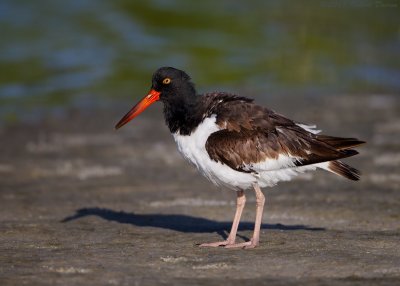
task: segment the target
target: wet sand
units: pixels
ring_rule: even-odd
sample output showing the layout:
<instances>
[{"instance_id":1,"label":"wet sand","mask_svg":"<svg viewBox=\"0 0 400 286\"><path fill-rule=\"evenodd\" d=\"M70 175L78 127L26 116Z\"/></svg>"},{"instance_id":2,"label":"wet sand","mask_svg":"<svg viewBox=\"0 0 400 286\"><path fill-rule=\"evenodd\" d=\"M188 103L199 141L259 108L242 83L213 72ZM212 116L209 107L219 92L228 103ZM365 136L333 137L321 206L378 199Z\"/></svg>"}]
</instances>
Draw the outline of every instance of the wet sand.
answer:
<instances>
[{"instance_id":1,"label":"wet sand","mask_svg":"<svg viewBox=\"0 0 400 286\"><path fill-rule=\"evenodd\" d=\"M160 105L152 108L119 131L113 131L113 125L131 106L117 105L110 110L70 111L64 116L44 118L34 123L4 124L0 129L1 142L0 165L0 285L219 285L223 283L249 285L382 285L400 284L400 103L399 95L361 95L332 97L316 98L282 96L257 100L298 121L317 124L327 134L365 139L369 143L360 148L360 155L345 161L363 171L361 182L352 182L322 171L305 174L292 181L264 191L267 200L262 229L260 247L252 250L199 248L197 244L221 239L227 236L234 211L235 194L231 191L218 189L203 178L178 154L172 138L164 124ZM239 231L239 241L251 238L255 207L254 194L248 191L248 201Z\"/></svg>"}]
</instances>

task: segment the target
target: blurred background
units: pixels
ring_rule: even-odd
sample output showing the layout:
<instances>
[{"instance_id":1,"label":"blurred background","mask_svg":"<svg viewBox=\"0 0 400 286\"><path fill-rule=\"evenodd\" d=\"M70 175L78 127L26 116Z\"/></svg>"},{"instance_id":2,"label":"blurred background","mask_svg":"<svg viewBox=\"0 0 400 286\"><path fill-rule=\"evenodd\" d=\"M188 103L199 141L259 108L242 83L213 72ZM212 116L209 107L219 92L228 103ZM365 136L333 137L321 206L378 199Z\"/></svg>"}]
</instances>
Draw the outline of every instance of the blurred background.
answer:
<instances>
[{"instance_id":1,"label":"blurred background","mask_svg":"<svg viewBox=\"0 0 400 286\"><path fill-rule=\"evenodd\" d=\"M325 0L301 2L297 1L205 1L163 0L141 1L118 0L112 1L78 0L60 1L1 0L0 5L0 117L3 122L30 121L38 120L45 115L62 116L67 108L87 109L134 101L145 94L150 85L151 74L160 66L173 66L187 71L197 84L199 92L219 90L242 92L254 97L261 97L273 94L294 94L320 97L341 94L400 94L400 5L398 0L359 0L355 1Z\"/></svg>"},{"instance_id":2,"label":"blurred background","mask_svg":"<svg viewBox=\"0 0 400 286\"><path fill-rule=\"evenodd\" d=\"M0 280L3 285L211 285L200 279L207 277L220 285L244 279L240 285L264 285L278 279L274 285L343 285L399 285L400 269L400 83L400 0L320 0L316 1L260 0L239 1L131 0L0 0L0 206ZM149 90L153 71L162 66L171 66L185 70L192 76L199 93L211 91L227 91L247 96L299 122L314 123L328 135L359 138L368 142L359 148L360 154L345 161L363 172L360 182L350 182L323 171L304 174L289 182L263 190L267 197L260 249L253 252L199 249L197 243L220 239L229 231L236 195L213 186L181 157L162 118L162 104L155 104L117 132L113 125ZM254 220L254 194L250 192L239 232L239 240L250 239Z\"/></svg>"}]
</instances>

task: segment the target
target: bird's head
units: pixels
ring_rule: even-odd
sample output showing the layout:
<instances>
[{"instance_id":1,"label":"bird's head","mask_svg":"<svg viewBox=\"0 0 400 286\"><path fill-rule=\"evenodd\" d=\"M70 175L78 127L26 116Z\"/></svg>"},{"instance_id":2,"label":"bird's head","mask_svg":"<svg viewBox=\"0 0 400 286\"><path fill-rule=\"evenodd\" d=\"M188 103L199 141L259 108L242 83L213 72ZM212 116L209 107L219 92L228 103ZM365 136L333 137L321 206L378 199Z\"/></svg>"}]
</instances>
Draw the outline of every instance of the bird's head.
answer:
<instances>
[{"instance_id":1,"label":"bird's head","mask_svg":"<svg viewBox=\"0 0 400 286\"><path fill-rule=\"evenodd\" d=\"M191 95L195 95L195 91L194 86L189 77L184 71L170 67L161 67L153 75L151 88L147 95L136 104L116 125L115 128L118 129L130 121L137 116L153 103L157 101L161 101L165 104L174 104L174 102L178 102Z\"/></svg>"}]
</instances>

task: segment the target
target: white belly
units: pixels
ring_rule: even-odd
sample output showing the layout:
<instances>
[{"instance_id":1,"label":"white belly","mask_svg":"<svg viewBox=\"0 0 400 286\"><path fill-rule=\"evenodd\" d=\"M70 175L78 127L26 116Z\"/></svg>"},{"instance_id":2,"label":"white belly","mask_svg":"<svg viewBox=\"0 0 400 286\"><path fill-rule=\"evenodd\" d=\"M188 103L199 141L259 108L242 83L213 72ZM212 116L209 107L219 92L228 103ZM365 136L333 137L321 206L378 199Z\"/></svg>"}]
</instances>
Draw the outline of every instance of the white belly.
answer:
<instances>
[{"instance_id":1,"label":"white belly","mask_svg":"<svg viewBox=\"0 0 400 286\"><path fill-rule=\"evenodd\" d=\"M224 164L215 161L210 158L205 147L208 137L213 133L222 129L216 124L216 116L214 115L205 119L190 136L183 136L178 133L172 134L178 146L178 149L185 158L199 169L201 173L216 185L223 186L236 191L251 188L253 183L257 182L261 187L272 186L276 184L280 181L288 181L299 173L308 170L314 170L317 166L310 166L294 168L288 168L277 170L273 170L262 172L257 175L250 173L246 173L237 171Z\"/></svg>"}]
</instances>

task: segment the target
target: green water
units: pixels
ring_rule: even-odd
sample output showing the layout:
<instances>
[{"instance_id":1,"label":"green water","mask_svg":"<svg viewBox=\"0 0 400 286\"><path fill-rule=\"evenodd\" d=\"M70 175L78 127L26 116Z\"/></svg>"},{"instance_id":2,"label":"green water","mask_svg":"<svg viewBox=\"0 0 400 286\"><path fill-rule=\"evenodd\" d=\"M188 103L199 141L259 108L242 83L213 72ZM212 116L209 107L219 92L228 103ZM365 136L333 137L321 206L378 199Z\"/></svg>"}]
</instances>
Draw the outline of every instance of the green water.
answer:
<instances>
[{"instance_id":1,"label":"green water","mask_svg":"<svg viewBox=\"0 0 400 286\"><path fill-rule=\"evenodd\" d=\"M194 79L200 91L220 90L249 92L253 95L262 96L275 93L303 93L319 96L329 96L340 93L364 94L369 93L400 93L400 0L371 1L367 0L273 1L185 1L181 0L133 1L122 0L106 1L44 1L0 0L0 118L11 121L23 117L28 118L53 112L60 112L67 107L88 108L107 105L132 98L141 97L148 89L152 72L160 66L168 65L186 70Z\"/></svg>"}]
</instances>

